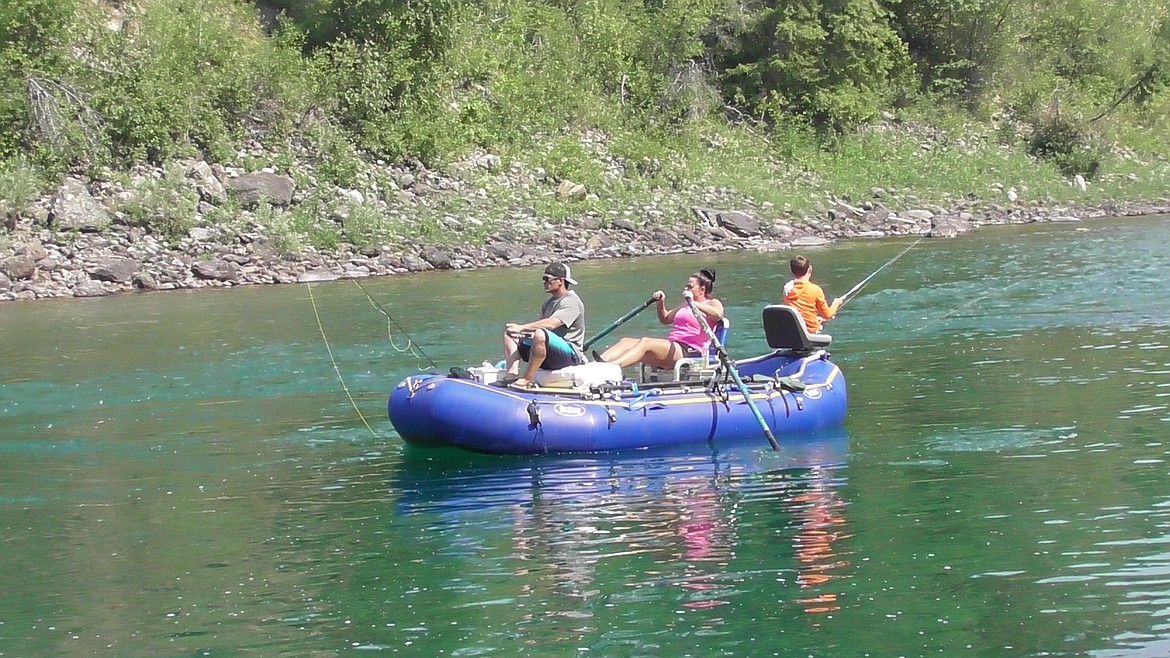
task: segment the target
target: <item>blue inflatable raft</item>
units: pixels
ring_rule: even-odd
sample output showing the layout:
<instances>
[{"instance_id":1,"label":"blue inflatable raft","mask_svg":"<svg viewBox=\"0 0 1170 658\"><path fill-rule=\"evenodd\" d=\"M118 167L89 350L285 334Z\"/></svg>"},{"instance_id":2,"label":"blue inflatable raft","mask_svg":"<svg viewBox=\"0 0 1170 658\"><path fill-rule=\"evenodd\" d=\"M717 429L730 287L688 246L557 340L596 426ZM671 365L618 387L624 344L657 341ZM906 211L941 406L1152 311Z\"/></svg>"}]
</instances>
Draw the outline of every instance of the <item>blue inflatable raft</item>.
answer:
<instances>
[{"instance_id":1,"label":"blue inflatable raft","mask_svg":"<svg viewBox=\"0 0 1170 658\"><path fill-rule=\"evenodd\" d=\"M673 373L643 371L636 381L569 382L569 387L545 386L537 389L517 390L476 380L432 373L411 376L398 384L389 397L387 414L403 441L413 445L453 446L480 453L535 454L615 451L740 438L759 434L763 443L763 430L737 386L720 365L705 359L678 367ZM825 349L831 339L825 334L809 335L798 313L788 306L767 306L763 313L765 336L772 352L733 363L757 407L774 434L808 433L842 425L846 414L847 400L845 378Z\"/></svg>"}]
</instances>

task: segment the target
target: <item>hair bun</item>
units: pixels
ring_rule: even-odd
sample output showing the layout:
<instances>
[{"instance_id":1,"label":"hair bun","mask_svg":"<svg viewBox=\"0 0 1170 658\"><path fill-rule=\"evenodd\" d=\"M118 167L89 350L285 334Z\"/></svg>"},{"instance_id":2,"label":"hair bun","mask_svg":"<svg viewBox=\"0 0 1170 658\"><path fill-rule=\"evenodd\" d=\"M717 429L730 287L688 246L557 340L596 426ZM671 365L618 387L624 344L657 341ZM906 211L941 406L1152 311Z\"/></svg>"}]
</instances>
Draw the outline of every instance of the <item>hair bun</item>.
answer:
<instances>
[{"instance_id":1,"label":"hair bun","mask_svg":"<svg viewBox=\"0 0 1170 658\"><path fill-rule=\"evenodd\" d=\"M699 270L699 273L709 280L711 283L715 283L716 275L715 270L708 268L703 268Z\"/></svg>"}]
</instances>

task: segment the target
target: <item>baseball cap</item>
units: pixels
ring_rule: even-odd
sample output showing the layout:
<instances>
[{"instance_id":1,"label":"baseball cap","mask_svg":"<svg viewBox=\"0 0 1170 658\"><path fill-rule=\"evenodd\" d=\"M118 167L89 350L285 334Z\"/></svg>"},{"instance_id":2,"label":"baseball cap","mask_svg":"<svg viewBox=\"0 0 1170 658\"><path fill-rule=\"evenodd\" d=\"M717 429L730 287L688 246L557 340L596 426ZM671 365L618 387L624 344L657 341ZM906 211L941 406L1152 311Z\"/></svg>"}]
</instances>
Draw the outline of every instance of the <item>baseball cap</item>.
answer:
<instances>
[{"instance_id":1,"label":"baseball cap","mask_svg":"<svg viewBox=\"0 0 1170 658\"><path fill-rule=\"evenodd\" d=\"M551 276L564 279L568 284L577 285L577 281L571 277L571 271L568 265L560 262L555 262L550 264L545 268L544 273Z\"/></svg>"}]
</instances>

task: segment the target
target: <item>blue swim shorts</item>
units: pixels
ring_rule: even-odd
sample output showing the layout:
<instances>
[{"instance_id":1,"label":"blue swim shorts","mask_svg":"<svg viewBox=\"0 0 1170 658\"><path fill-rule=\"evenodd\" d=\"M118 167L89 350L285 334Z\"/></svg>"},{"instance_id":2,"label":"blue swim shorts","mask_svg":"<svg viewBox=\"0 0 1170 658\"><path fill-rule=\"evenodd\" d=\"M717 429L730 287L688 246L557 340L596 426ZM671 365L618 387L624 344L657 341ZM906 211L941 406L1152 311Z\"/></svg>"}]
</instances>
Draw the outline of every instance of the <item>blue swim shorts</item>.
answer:
<instances>
[{"instance_id":1,"label":"blue swim shorts","mask_svg":"<svg viewBox=\"0 0 1170 658\"><path fill-rule=\"evenodd\" d=\"M539 368L543 370L554 370L584 363L583 356L578 352L562 337L551 331L546 330L547 356ZM532 338L522 338L518 345L518 353L524 361L529 361L532 342Z\"/></svg>"}]
</instances>

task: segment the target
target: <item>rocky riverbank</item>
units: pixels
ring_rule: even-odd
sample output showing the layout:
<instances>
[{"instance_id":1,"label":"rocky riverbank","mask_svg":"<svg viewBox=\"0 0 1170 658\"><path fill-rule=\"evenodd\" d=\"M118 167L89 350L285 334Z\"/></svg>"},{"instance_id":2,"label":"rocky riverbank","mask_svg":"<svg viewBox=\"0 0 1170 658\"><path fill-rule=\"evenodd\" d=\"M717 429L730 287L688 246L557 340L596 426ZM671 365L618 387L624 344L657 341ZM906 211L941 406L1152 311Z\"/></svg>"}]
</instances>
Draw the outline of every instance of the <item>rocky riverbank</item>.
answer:
<instances>
[{"instance_id":1,"label":"rocky riverbank","mask_svg":"<svg viewBox=\"0 0 1170 658\"><path fill-rule=\"evenodd\" d=\"M432 270L536 265L555 259L578 260L678 253L801 249L845 239L914 236L949 238L987 226L1170 212L1170 199L1087 208L1055 206L1021 199L1014 188L994 187L984 199L974 199L943 207L916 203L911 195L874 188L864 202L827 201L815 216L795 216L768 208L744 207L742 197L730 190L690 188L675 191L672 203L655 202L600 212L589 209L555 220L539 216L533 205L510 204L507 212L477 217L477 205L494 192L464 173L469 170L490 175L497 189L527 191L518 198L552 197L567 203L597 201L583 186L516 166L498 173L499 159L484 153L448 174L371 163L379 173L364 190L326 188L308 176L222 167L199 161L185 163L180 171L142 170L123 180L69 178L54 192L34 200L16 214L0 237L0 301L101 296L125 292L325 281L339 278L399 275ZM290 208L312 204L314 220L344 230L355 211L403 223L433 221L439 238L407 234L392 240L341 242L329 250L290 244L273 232ZM468 210L462 216L450 212L455 200ZM161 225L173 227L168 236L156 229ZM169 221L172 212L185 221Z\"/></svg>"}]
</instances>

